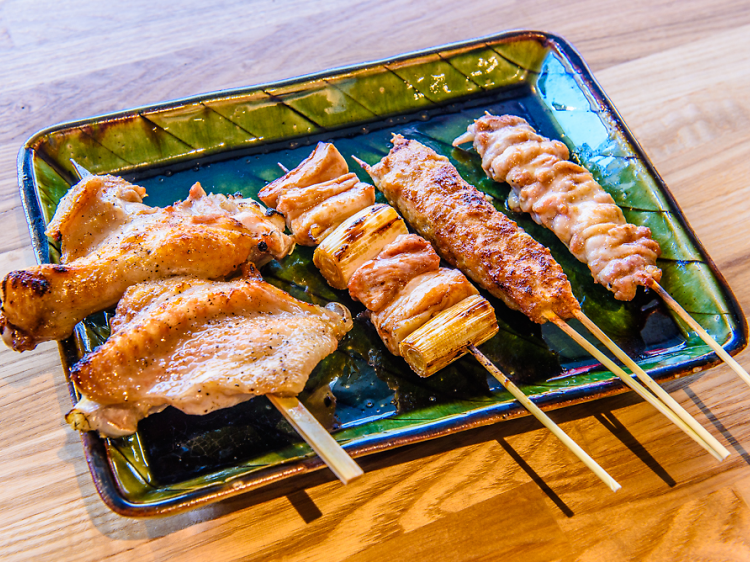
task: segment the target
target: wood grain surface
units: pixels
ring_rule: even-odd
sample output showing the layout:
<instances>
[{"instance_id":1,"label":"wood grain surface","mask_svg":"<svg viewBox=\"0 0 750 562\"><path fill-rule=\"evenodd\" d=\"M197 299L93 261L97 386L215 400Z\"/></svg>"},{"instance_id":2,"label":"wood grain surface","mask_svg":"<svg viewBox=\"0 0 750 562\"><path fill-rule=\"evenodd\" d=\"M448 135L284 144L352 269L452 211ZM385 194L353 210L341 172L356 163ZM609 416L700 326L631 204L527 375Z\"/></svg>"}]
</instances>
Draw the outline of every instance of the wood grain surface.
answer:
<instances>
[{"instance_id":1,"label":"wood grain surface","mask_svg":"<svg viewBox=\"0 0 750 562\"><path fill-rule=\"evenodd\" d=\"M327 469L178 516L155 520L130 520L114 514L97 498L77 436L61 419L70 404L55 343L46 343L30 353L0 352L0 560L360 560L620 560L677 561L750 560L750 390L724 366L667 384L666 389L733 452L721 465L632 393L554 412L551 416L624 486L614 495L534 419L524 418L361 459L366 476L344 488ZM577 47L667 182L697 234L733 288L744 310L750 310L750 6L747 0L719 2L706 0L629 2L606 0L572 2L488 0L474 1L231 1L203 2L0 0L0 275L35 263L17 188L15 157L30 134L54 123L205 92L274 80L511 29L538 29L562 35ZM750 351L737 358L748 369Z\"/></svg>"}]
</instances>

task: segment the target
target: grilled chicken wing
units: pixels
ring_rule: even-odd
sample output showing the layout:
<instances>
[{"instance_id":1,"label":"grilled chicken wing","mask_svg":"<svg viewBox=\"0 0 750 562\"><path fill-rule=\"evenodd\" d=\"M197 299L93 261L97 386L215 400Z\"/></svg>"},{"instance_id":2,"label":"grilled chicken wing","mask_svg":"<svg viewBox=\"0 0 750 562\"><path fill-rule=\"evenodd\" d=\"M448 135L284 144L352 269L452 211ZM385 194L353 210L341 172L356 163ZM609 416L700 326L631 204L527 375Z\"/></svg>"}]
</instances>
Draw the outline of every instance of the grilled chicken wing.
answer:
<instances>
[{"instance_id":1,"label":"grilled chicken wing","mask_svg":"<svg viewBox=\"0 0 750 562\"><path fill-rule=\"evenodd\" d=\"M512 115L495 116L487 114L468 127L468 132L455 140L455 145L471 141L482 158L482 167L490 178L500 182L507 181L514 190L507 201L512 209L529 213L534 220L550 229L566 244L577 259L588 265L595 280L613 292L617 300L632 300L639 285L648 286L652 279L659 282L662 271L655 265L661 249L653 239L649 228L627 223L623 214L612 198L594 179L588 170L568 160L569 152L563 143L538 135L523 118Z\"/></svg>"},{"instance_id":2,"label":"grilled chicken wing","mask_svg":"<svg viewBox=\"0 0 750 562\"><path fill-rule=\"evenodd\" d=\"M57 211L47 230L48 237L62 242L61 264L47 264L9 273L2 282L0 324L3 339L11 348L21 351L34 348L39 342L67 337L71 334L75 324L90 314L114 305L129 286L148 280L180 275L193 275L205 278L219 278L230 274L247 261L261 264L270 259L286 255L293 247L293 240L283 233L283 217L274 214L269 216L263 206L251 201L219 195L207 195L199 184L194 185L185 201L166 208L150 207L142 203L146 190L113 176L89 176L76 185L61 201Z\"/></svg>"},{"instance_id":3,"label":"grilled chicken wing","mask_svg":"<svg viewBox=\"0 0 750 562\"><path fill-rule=\"evenodd\" d=\"M373 167L363 164L377 186L417 232L432 242L441 256L509 306L524 313L535 322L545 323L545 313L551 311L566 319L572 317L580 307L573 294L570 284L561 267L552 257L548 249L539 244L512 221L496 210L478 190L463 180L447 158L416 141L394 134L392 151Z\"/></svg>"},{"instance_id":4,"label":"grilled chicken wing","mask_svg":"<svg viewBox=\"0 0 750 562\"><path fill-rule=\"evenodd\" d=\"M138 420L171 404L189 414L203 414L235 404L261 394L296 395L303 389L309 375L318 362L336 349L339 340L352 326L348 311L340 304L325 308L302 302L257 278L243 278L227 282L212 282L187 276L167 280L151 281L128 289L118 306L110 339L71 368L71 377L84 398L66 418L78 430L98 430L106 435L125 435L135 431Z\"/></svg>"}]
</instances>

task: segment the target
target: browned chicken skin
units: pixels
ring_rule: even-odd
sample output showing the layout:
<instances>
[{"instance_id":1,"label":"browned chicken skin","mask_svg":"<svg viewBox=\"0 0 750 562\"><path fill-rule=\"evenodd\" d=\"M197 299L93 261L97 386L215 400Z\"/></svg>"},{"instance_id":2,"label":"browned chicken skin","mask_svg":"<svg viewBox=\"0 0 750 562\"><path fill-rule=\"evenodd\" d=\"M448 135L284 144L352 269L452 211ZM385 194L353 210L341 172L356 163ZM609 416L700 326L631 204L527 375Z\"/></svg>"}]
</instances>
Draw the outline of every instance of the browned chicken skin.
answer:
<instances>
[{"instance_id":1,"label":"browned chicken skin","mask_svg":"<svg viewBox=\"0 0 750 562\"><path fill-rule=\"evenodd\" d=\"M189 414L203 414L264 394L296 395L303 389L310 373L320 360L335 350L339 340L351 327L351 320L345 308L329 309L305 303L257 278L242 278L227 282L215 282L189 277L181 277L135 285L127 291L118 306L110 339L71 368L71 378L85 398L67 418L79 430L97 429L108 435L120 435L134 432L139 419L168 405L174 406Z\"/></svg>"},{"instance_id":2,"label":"browned chicken skin","mask_svg":"<svg viewBox=\"0 0 750 562\"><path fill-rule=\"evenodd\" d=\"M496 210L478 190L463 180L447 158L416 141L394 134L392 151L376 165L366 168L377 186L417 232L432 242L440 255L510 307L521 311L535 322L546 322L545 313L552 312L565 319L570 318L581 308L573 294L568 280L559 264L553 259L548 249L539 244L512 221Z\"/></svg>"},{"instance_id":3,"label":"browned chicken skin","mask_svg":"<svg viewBox=\"0 0 750 562\"><path fill-rule=\"evenodd\" d=\"M258 194L259 199L271 208L277 208L279 198L291 189L302 188L336 179L348 172L348 165L336 148L332 144L319 142L310 156L294 169L265 186Z\"/></svg>"},{"instance_id":4,"label":"browned chicken skin","mask_svg":"<svg viewBox=\"0 0 750 562\"><path fill-rule=\"evenodd\" d=\"M468 131L453 143L457 145L471 140L482 159L482 167L490 178L500 182L506 181L514 190L507 201L512 209L529 213L534 220L552 230L580 261L588 265L595 280L612 291L617 300L632 300L639 285L648 286L652 280L660 281L662 271L655 265L661 251L658 243L652 239L650 229L627 223L622 212L613 199L594 179L588 170L568 160L569 152L563 143L538 135L523 118L512 115L498 116L487 114L468 127Z\"/></svg>"},{"instance_id":5,"label":"browned chicken skin","mask_svg":"<svg viewBox=\"0 0 750 562\"><path fill-rule=\"evenodd\" d=\"M276 209L285 216L287 224L294 237L296 243L312 247L318 244L340 224L350 216L375 203L375 190L373 186L359 181L354 173L350 173L328 181L299 188L291 188L278 197Z\"/></svg>"},{"instance_id":6,"label":"browned chicken skin","mask_svg":"<svg viewBox=\"0 0 750 562\"><path fill-rule=\"evenodd\" d=\"M398 236L392 243L385 246L376 258L367 262L358 269L349 281L348 289L352 298L363 303L371 312L378 312L390 303L401 289L416 276L438 270L440 259L431 246L423 237L412 234Z\"/></svg>"},{"instance_id":7,"label":"browned chicken skin","mask_svg":"<svg viewBox=\"0 0 750 562\"><path fill-rule=\"evenodd\" d=\"M224 277L248 261L260 264L273 258L285 256L293 248L293 241L283 233L283 217L270 215L256 202L219 195L207 195L197 183L185 201L166 208L150 207L141 203L146 190L113 176L89 176L71 189L62 200L46 232L51 239L62 240L61 265L47 264L9 273L2 282L0 324L3 340L17 351L33 349L39 342L64 338L71 334L75 325L86 316L114 305L129 286L145 281L180 275L193 275L209 279Z\"/></svg>"}]
</instances>

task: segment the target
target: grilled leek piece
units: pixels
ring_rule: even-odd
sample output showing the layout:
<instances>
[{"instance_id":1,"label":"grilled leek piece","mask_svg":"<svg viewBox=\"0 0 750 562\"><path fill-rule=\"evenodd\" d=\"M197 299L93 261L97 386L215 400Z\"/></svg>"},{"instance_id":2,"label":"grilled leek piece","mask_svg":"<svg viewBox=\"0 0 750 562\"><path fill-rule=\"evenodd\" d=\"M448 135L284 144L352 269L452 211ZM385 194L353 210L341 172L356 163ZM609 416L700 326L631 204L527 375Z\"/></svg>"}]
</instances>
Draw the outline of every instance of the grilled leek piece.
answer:
<instances>
[{"instance_id":1,"label":"grilled leek piece","mask_svg":"<svg viewBox=\"0 0 750 562\"><path fill-rule=\"evenodd\" d=\"M392 242L400 235L409 234L406 225L393 207L383 204L377 204L366 208L345 220L321 242L314 252L313 261L330 285L337 289L346 289L350 278L361 265L377 256L384 246Z\"/></svg>"},{"instance_id":2,"label":"grilled leek piece","mask_svg":"<svg viewBox=\"0 0 750 562\"><path fill-rule=\"evenodd\" d=\"M480 345L495 335L499 330L493 306L481 295L471 295L450 308L440 313L412 333L400 343L399 351L412 369L421 377L428 377L467 353L469 345Z\"/></svg>"}]
</instances>

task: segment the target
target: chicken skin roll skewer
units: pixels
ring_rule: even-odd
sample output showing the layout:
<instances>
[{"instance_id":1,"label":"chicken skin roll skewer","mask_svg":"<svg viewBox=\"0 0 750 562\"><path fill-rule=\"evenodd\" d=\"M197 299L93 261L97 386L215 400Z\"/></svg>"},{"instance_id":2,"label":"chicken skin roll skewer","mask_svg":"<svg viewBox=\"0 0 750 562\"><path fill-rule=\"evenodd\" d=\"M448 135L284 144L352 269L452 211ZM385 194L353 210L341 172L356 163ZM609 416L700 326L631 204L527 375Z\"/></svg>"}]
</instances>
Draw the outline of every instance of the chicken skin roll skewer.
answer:
<instances>
[{"instance_id":1,"label":"chicken skin roll skewer","mask_svg":"<svg viewBox=\"0 0 750 562\"><path fill-rule=\"evenodd\" d=\"M535 322L545 323L545 313L550 311L565 319L571 318L580 307L572 292L570 284L561 267L552 257L548 249L541 245L509 219L495 209L478 190L463 180L447 158L418 142L394 134L393 150L373 167L363 164L377 186L417 232L432 242L440 255L513 309L520 310Z\"/></svg>"},{"instance_id":2,"label":"chicken skin roll skewer","mask_svg":"<svg viewBox=\"0 0 750 562\"><path fill-rule=\"evenodd\" d=\"M319 142L311 155L295 168L284 175L265 186L258 194L259 199L270 207L274 208L278 207L278 198L291 189L302 188L329 181L348 173L348 165L334 145L329 143Z\"/></svg>"},{"instance_id":3,"label":"chicken skin roll skewer","mask_svg":"<svg viewBox=\"0 0 750 562\"><path fill-rule=\"evenodd\" d=\"M218 278L228 275L248 261L261 265L271 259L283 257L293 248L293 240L283 233L283 217L253 201L221 195L207 195L199 184L194 185L187 200L165 208L152 207L142 204L145 189L113 176L87 176L66 194L47 230L48 237L62 242L61 264L46 264L8 273L0 288L0 329L5 343L17 351L32 349L40 342L68 337L78 322L88 315L115 305L127 288L136 283L178 275L193 275L205 278Z\"/></svg>"},{"instance_id":4,"label":"chicken skin roll skewer","mask_svg":"<svg viewBox=\"0 0 750 562\"><path fill-rule=\"evenodd\" d=\"M508 202L512 209L529 213L536 222L550 229L566 244L577 259L588 265L595 280L609 289L618 300L631 300L635 295L638 286L648 286L652 280L659 282L662 271L655 265L661 248L652 238L650 228L629 224L611 196L596 182L588 170L568 160L569 152L563 143L540 136L522 117L510 115L496 116L487 114L468 127L468 132L455 140L455 145L471 141L482 158L482 167L490 178L499 182L507 182L513 190Z\"/></svg>"}]
</instances>

